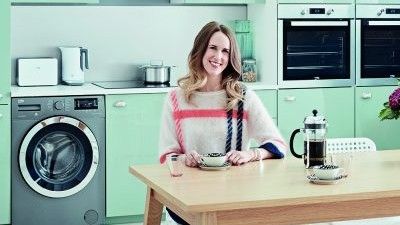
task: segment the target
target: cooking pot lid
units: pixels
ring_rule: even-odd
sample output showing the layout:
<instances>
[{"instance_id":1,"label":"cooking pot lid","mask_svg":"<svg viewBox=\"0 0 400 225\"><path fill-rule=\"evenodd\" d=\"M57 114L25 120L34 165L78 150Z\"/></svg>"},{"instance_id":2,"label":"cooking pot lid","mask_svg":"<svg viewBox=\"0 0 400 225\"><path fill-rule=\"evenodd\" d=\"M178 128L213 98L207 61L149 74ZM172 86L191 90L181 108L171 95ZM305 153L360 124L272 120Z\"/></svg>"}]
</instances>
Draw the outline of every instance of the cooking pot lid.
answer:
<instances>
[{"instance_id":1,"label":"cooking pot lid","mask_svg":"<svg viewBox=\"0 0 400 225\"><path fill-rule=\"evenodd\" d=\"M162 65L145 65L141 66L141 68L170 68L170 66Z\"/></svg>"}]
</instances>

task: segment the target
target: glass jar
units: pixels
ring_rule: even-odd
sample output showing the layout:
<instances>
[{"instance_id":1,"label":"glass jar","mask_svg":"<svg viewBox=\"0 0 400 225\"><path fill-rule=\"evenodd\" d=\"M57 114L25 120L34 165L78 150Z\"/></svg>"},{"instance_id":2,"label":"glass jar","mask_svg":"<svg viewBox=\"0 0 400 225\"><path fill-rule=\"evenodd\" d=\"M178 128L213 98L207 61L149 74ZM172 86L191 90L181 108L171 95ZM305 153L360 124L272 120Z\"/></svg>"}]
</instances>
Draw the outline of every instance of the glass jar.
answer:
<instances>
[{"instance_id":1,"label":"glass jar","mask_svg":"<svg viewBox=\"0 0 400 225\"><path fill-rule=\"evenodd\" d=\"M244 59L242 65L242 81L245 82L256 82L257 80L257 73L256 60L254 59Z\"/></svg>"}]
</instances>

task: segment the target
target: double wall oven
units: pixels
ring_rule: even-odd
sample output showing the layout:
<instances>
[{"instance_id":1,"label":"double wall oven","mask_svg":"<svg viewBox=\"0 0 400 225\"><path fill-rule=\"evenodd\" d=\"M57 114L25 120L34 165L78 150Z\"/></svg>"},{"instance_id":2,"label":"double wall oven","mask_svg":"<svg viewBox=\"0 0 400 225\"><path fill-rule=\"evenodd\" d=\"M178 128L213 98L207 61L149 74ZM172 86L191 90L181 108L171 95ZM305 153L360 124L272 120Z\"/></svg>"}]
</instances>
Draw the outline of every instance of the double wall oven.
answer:
<instances>
[{"instance_id":1,"label":"double wall oven","mask_svg":"<svg viewBox=\"0 0 400 225\"><path fill-rule=\"evenodd\" d=\"M283 87L318 87L349 86L353 85L355 80L354 70L355 42L355 36L354 5L350 4L280 4L278 7L278 84Z\"/></svg>"},{"instance_id":2,"label":"double wall oven","mask_svg":"<svg viewBox=\"0 0 400 225\"><path fill-rule=\"evenodd\" d=\"M397 80L400 76L400 5L356 5L356 41L357 45L356 54L356 84L359 86L384 85L397 85Z\"/></svg>"}]
</instances>

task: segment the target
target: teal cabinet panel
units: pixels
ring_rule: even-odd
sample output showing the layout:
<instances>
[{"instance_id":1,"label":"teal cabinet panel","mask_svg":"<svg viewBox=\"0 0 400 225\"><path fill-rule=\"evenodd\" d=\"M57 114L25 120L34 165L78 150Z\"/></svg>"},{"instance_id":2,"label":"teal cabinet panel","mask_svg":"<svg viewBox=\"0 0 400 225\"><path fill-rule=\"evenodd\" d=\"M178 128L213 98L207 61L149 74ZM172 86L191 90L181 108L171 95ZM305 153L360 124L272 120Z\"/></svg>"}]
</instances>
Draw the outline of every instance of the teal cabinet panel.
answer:
<instances>
[{"instance_id":1,"label":"teal cabinet panel","mask_svg":"<svg viewBox=\"0 0 400 225\"><path fill-rule=\"evenodd\" d=\"M278 3L296 3L317 4L331 3L336 4L340 3L347 4L353 4L355 0L278 0ZM368 1L370 0L365 0Z\"/></svg>"},{"instance_id":2,"label":"teal cabinet panel","mask_svg":"<svg viewBox=\"0 0 400 225\"><path fill-rule=\"evenodd\" d=\"M265 3L265 0L170 0L170 3L173 4L246 4L261 3Z\"/></svg>"},{"instance_id":3,"label":"teal cabinet panel","mask_svg":"<svg viewBox=\"0 0 400 225\"><path fill-rule=\"evenodd\" d=\"M356 87L355 116L356 119L355 124L356 137L368 137L374 141L378 150L393 149L400 149L400 140L399 136L400 132L400 120L387 120L381 121L378 117L380 111L383 107L384 102L388 101L388 97L398 86L383 86L381 87Z\"/></svg>"},{"instance_id":4,"label":"teal cabinet panel","mask_svg":"<svg viewBox=\"0 0 400 225\"><path fill-rule=\"evenodd\" d=\"M290 136L295 129L304 127L303 121L306 116L312 115L312 109L318 109L318 115L323 115L326 119L328 123L327 138L348 137L354 137L354 88L350 87L346 88L328 88L306 89L296 89L278 90L278 126L284 138L289 142ZM295 141L295 151L300 154L303 152L303 138L301 134L297 134Z\"/></svg>"},{"instance_id":5,"label":"teal cabinet panel","mask_svg":"<svg viewBox=\"0 0 400 225\"><path fill-rule=\"evenodd\" d=\"M99 3L99 0L11 0L11 3L29 3L33 4L37 3L38 4L43 4L47 3L52 4L66 4L81 3L90 4Z\"/></svg>"},{"instance_id":6,"label":"teal cabinet panel","mask_svg":"<svg viewBox=\"0 0 400 225\"><path fill-rule=\"evenodd\" d=\"M357 4L399 4L399 0L355 0Z\"/></svg>"},{"instance_id":7,"label":"teal cabinet panel","mask_svg":"<svg viewBox=\"0 0 400 225\"><path fill-rule=\"evenodd\" d=\"M106 96L106 217L137 215L144 213L144 209L146 194L146 186L127 171L130 165L137 164L141 164L158 163L158 145L160 122L165 93L158 93L156 94L113 95Z\"/></svg>"},{"instance_id":8,"label":"teal cabinet panel","mask_svg":"<svg viewBox=\"0 0 400 225\"><path fill-rule=\"evenodd\" d=\"M258 96L266 108L271 117L275 120L277 119L277 90L256 90L255 92Z\"/></svg>"},{"instance_id":9,"label":"teal cabinet panel","mask_svg":"<svg viewBox=\"0 0 400 225\"><path fill-rule=\"evenodd\" d=\"M11 70L10 47L10 0L0 0L0 34L1 32L0 39L0 104L10 104L10 97L11 75Z\"/></svg>"},{"instance_id":10,"label":"teal cabinet panel","mask_svg":"<svg viewBox=\"0 0 400 225\"><path fill-rule=\"evenodd\" d=\"M10 224L10 217L11 213L10 209L11 203L10 197L11 197L10 179L11 179L10 175L11 171L10 172L11 166L11 141L10 143L11 138L10 134L11 130L10 117L10 105L0 105L0 147L1 145L0 152L0 212L0 224Z\"/></svg>"},{"instance_id":11,"label":"teal cabinet panel","mask_svg":"<svg viewBox=\"0 0 400 225\"><path fill-rule=\"evenodd\" d=\"M277 90L256 90L255 92L258 96L262 102L264 106L265 107L275 123L276 125L277 123ZM259 145L253 140L251 140L250 145L250 147L258 147Z\"/></svg>"}]
</instances>

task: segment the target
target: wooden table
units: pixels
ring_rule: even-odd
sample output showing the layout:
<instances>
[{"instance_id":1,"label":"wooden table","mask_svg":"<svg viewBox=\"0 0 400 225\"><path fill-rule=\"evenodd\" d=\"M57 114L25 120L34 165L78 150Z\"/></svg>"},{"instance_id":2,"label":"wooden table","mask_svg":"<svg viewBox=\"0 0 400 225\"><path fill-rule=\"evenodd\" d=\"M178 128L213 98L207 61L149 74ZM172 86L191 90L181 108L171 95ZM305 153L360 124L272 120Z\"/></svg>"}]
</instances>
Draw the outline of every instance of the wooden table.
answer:
<instances>
[{"instance_id":1,"label":"wooden table","mask_svg":"<svg viewBox=\"0 0 400 225\"><path fill-rule=\"evenodd\" d=\"M317 185L308 182L302 160L293 158L278 160L265 160L261 162L254 162L239 166L233 166L227 171L203 171L197 168L185 167L183 177L171 177L166 165L135 165L130 167L130 172L146 184L148 188L144 225L160 224L163 205L168 207L191 224L197 225L272 224L302 224L316 222L382 217L400 215L400 151L392 150L374 152L354 153L351 165L351 173L349 177L334 185Z\"/></svg>"}]
</instances>

